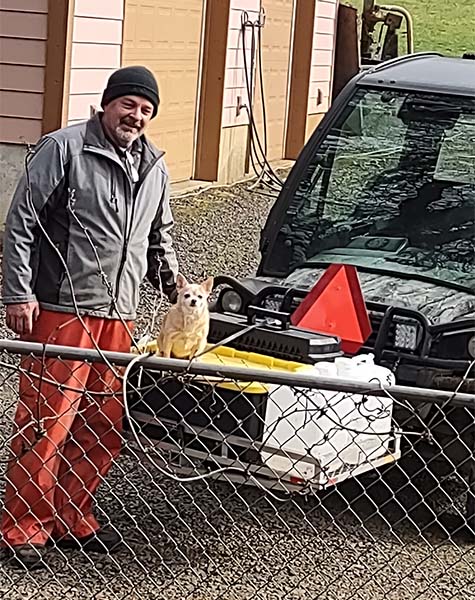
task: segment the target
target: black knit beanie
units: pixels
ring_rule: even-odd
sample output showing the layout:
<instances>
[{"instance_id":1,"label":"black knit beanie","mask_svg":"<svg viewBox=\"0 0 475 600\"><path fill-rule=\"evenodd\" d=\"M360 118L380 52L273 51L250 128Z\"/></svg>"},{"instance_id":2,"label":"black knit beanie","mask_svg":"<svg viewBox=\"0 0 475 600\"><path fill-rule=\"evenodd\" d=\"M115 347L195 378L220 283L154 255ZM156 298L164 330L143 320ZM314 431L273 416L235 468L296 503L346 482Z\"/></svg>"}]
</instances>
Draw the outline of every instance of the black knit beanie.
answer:
<instances>
[{"instance_id":1,"label":"black knit beanie","mask_svg":"<svg viewBox=\"0 0 475 600\"><path fill-rule=\"evenodd\" d=\"M145 67L141 66L129 66L117 70L110 76L102 97L101 106L103 107L116 98L127 95L134 95L143 97L150 101L154 107L152 118L156 116L159 103L160 102L157 82L152 72Z\"/></svg>"}]
</instances>

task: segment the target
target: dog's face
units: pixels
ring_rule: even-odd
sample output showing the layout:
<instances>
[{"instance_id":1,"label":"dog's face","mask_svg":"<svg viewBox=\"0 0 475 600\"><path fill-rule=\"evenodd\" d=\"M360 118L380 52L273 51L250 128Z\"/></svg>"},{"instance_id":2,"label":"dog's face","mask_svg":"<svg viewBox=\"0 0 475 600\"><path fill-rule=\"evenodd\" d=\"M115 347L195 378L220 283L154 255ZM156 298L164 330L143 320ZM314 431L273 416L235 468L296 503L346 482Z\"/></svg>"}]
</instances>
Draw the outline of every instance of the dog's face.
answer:
<instances>
[{"instance_id":1,"label":"dog's face","mask_svg":"<svg viewBox=\"0 0 475 600\"><path fill-rule=\"evenodd\" d=\"M183 275L178 274L177 279L177 305L185 312L191 314L193 313L198 314L203 312L207 309L208 303L208 299L213 287L213 278L210 277L200 284L190 284Z\"/></svg>"}]
</instances>

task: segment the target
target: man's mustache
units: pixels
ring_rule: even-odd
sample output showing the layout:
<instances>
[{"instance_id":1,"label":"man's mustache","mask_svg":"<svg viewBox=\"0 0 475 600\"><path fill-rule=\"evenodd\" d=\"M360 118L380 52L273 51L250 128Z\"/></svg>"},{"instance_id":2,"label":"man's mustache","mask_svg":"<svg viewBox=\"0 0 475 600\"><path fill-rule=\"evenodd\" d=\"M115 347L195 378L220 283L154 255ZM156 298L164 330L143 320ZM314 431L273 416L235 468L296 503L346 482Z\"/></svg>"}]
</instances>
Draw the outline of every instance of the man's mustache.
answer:
<instances>
[{"instance_id":1,"label":"man's mustache","mask_svg":"<svg viewBox=\"0 0 475 600\"><path fill-rule=\"evenodd\" d=\"M138 130L141 129L141 124L140 122L132 121L128 119L122 119L120 122L120 123L132 128L134 128Z\"/></svg>"}]
</instances>

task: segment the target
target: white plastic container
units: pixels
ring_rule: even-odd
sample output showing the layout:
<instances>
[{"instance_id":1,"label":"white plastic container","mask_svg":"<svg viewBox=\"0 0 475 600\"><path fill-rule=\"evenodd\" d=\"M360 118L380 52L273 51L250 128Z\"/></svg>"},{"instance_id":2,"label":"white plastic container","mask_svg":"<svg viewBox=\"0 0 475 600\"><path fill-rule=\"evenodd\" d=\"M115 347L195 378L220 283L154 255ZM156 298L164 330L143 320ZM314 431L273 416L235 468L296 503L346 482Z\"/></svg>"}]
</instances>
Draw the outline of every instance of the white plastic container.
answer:
<instances>
[{"instance_id":1,"label":"white plastic container","mask_svg":"<svg viewBox=\"0 0 475 600\"><path fill-rule=\"evenodd\" d=\"M269 391L263 439L267 450L261 453L264 461L272 469L296 477L309 478L314 470L309 465L316 465L321 470L333 471L373 460L387 453L391 437L390 433L393 404L389 396L376 397L319 390L293 389L286 386L273 386ZM375 365L372 354L350 358L339 358L333 363L317 363L314 368L318 375L327 378L331 377L357 381L378 382L386 386L395 383L394 376L388 369ZM282 452L276 453L279 448Z\"/></svg>"}]
</instances>

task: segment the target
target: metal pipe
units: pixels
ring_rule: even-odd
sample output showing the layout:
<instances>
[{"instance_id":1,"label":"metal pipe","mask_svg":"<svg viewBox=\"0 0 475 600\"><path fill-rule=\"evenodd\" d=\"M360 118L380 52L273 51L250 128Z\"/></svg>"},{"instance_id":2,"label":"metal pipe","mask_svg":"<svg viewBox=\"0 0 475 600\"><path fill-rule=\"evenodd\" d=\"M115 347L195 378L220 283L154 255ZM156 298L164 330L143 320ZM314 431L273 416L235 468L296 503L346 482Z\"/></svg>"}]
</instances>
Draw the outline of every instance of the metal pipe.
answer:
<instances>
[{"instance_id":1,"label":"metal pipe","mask_svg":"<svg viewBox=\"0 0 475 600\"><path fill-rule=\"evenodd\" d=\"M413 31L413 22L412 17L409 11L402 7L395 5L391 5L389 6L380 6L380 9L389 11L398 12L403 15L406 19L407 25L407 40L408 54L414 54Z\"/></svg>"},{"instance_id":2,"label":"metal pipe","mask_svg":"<svg viewBox=\"0 0 475 600\"><path fill-rule=\"evenodd\" d=\"M385 396L389 394L399 400L444 405L449 402L453 405L475 410L475 395L448 391L417 388L396 385L382 388L379 384L374 383L322 377L279 371L263 370L241 367L213 365L192 361L173 359L166 359L155 356L145 355L139 363L144 367L154 371L202 376L212 378L232 379L236 381L256 381L262 383L348 393L369 394L376 396ZM64 346L0 339L0 350L13 354L53 357L65 360L75 360L100 363L106 360L118 366L127 366L132 360L137 358L137 354L105 351L100 353L95 350Z\"/></svg>"}]
</instances>

